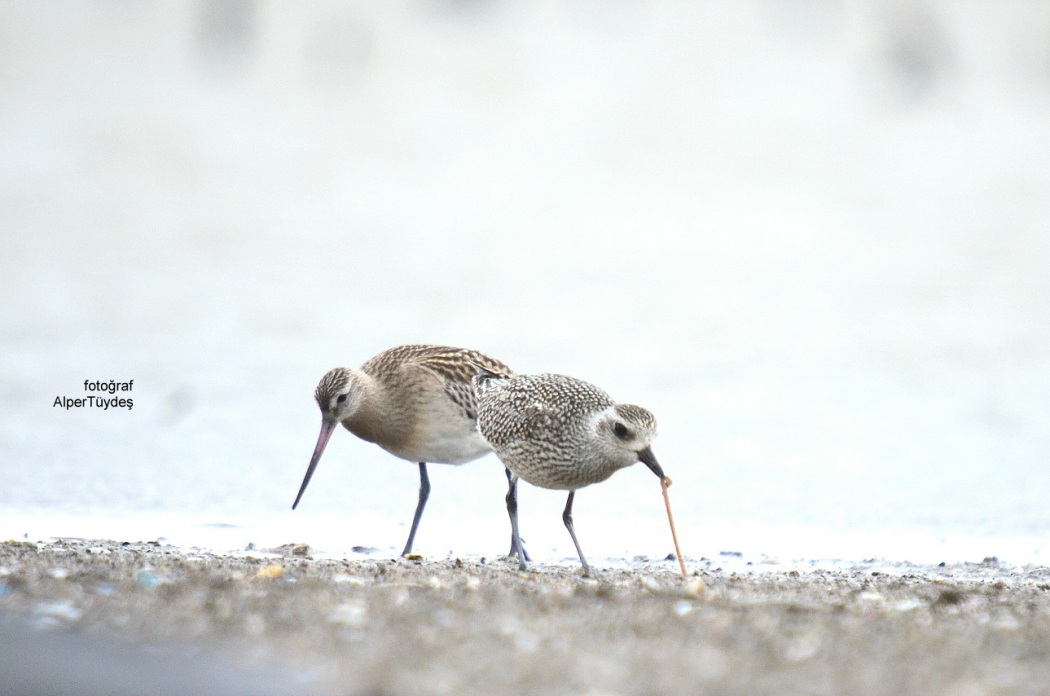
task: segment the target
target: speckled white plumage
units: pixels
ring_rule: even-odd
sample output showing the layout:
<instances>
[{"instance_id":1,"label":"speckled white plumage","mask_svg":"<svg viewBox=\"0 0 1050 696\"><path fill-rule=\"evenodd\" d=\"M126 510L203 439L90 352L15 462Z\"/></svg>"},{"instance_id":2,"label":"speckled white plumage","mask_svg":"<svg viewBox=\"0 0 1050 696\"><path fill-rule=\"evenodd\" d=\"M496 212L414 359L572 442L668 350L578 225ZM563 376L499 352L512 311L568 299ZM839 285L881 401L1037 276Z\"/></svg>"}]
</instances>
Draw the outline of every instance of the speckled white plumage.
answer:
<instances>
[{"instance_id":1,"label":"speckled white plumage","mask_svg":"<svg viewBox=\"0 0 1050 696\"><path fill-rule=\"evenodd\" d=\"M517 536L516 479L520 478L539 487L570 491L563 517L578 553L586 575L590 570L575 535L572 523L572 504L576 489L605 480L617 471L641 460L661 479L665 477L649 445L656 436L656 420L650 412L639 406L617 403L604 391L588 382L564 375L548 374L515 376L482 367L474 380L478 398L478 425L480 432L512 475L507 501L513 532ZM524 568L524 560L519 554L519 567Z\"/></svg>"},{"instance_id":2,"label":"speckled white plumage","mask_svg":"<svg viewBox=\"0 0 1050 696\"><path fill-rule=\"evenodd\" d=\"M607 393L587 382L561 374L522 375L512 379L478 379L480 432L510 471L526 481L543 488L573 490L608 479L616 471L639 461L638 453L648 447L656 435L656 421L650 412L636 405L617 405Z\"/></svg>"}]
</instances>

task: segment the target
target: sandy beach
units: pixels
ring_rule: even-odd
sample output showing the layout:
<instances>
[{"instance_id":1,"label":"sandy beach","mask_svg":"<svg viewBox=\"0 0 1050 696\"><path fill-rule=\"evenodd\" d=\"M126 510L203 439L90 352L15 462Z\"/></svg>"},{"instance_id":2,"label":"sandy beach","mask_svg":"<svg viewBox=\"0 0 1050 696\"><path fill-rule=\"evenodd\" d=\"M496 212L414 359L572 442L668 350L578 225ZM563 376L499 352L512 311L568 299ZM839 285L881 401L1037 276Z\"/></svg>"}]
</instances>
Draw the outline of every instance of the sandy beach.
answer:
<instances>
[{"instance_id":1,"label":"sandy beach","mask_svg":"<svg viewBox=\"0 0 1050 696\"><path fill-rule=\"evenodd\" d=\"M925 567L872 561L836 570L772 564L726 570L716 558L689 562L690 578L682 579L670 562L635 560L584 579L572 564L535 566L523 573L504 559L315 559L305 544L226 555L147 542L64 539L47 542L7 542L0 546L0 671L4 693L278 693L356 694L549 693L598 694L690 693L721 694L1037 694L1050 689L1050 568L1010 568L989 557L982 563Z\"/></svg>"}]
</instances>

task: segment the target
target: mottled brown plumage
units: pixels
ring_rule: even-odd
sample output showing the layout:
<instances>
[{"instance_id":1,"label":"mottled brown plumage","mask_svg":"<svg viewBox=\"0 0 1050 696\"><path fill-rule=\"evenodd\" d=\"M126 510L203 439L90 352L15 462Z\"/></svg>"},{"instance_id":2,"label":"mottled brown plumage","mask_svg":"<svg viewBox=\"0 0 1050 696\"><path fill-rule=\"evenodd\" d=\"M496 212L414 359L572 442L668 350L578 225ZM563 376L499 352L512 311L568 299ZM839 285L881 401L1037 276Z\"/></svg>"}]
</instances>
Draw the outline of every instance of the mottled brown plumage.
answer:
<instances>
[{"instance_id":1,"label":"mottled brown plumage","mask_svg":"<svg viewBox=\"0 0 1050 696\"><path fill-rule=\"evenodd\" d=\"M563 517L587 575L591 572L574 533L571 512L575 490L605 480L619 470L641 460L661 479L665 477L649 445L656 435L656 421L652 414L642 407L616 403L606 392L591 384L569 376L550 374L513 376L500 375L484 369L473 379L479 400L478 425L481 433L511 474L511 493L519 477L539 487L570 491ZM512 525L512 534L517 534L516 502L509 493L507 502ZM519 566L524 569L524 559L519 554Z\"/></svg>"},{"instance_id":2,"label":"mottled brown plumage","mask_svg":"<svg viewBox=\"0 0 1050 696\"><path fill-rule=\"evenodd\" d=\"M417 527L430 490L425 463L462 464L480 457L491 449L477 430L477 399L471 379L480 367L511 375L510 367L492 357L474 350L432 345L406 345L389 349L368 360L360 369L338 367L326 373L315 389L315 398L322 414L322 427L313 456L293 506L298 505L332 433L338 423L362 439L374 443L399 458L418 463L420 470L420 496L410 533L403 554L411 553Z\"/></svg>"}]
</instances>

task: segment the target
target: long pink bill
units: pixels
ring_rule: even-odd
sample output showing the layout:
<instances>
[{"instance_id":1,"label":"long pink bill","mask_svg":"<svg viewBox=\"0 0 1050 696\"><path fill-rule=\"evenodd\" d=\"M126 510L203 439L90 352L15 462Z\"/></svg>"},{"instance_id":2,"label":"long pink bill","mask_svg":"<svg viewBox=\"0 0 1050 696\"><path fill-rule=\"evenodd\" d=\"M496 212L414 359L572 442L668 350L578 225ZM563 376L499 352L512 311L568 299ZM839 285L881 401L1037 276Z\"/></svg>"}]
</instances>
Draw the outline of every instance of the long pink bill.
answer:
<instances>
[{"instance_id":1,"label":"long pink bill","mask_svg":"<svg viewBox=\"0 0 1050 696\"><path fill-rule=\"evenodd\" d=\"M331 419L323 418L320 433L315 448L307 470L295 500L292 506L293 511L297 507L309 483L328 442L338 423L338 421Z\"/></svg>"}]
</instances>

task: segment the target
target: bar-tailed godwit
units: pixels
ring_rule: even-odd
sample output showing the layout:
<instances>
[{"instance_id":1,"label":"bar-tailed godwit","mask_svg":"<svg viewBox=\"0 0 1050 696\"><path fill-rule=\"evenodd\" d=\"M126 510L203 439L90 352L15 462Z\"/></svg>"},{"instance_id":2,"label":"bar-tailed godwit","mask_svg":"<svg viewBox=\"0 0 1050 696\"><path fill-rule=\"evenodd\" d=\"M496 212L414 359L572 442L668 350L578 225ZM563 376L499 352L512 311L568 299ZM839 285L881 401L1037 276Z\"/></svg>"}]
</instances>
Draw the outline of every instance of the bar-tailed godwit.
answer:
<instances>
[{"instance_id":1,"label":"bar-tailed godwit","mask_svg":"<svg viewBox=\"0 0 1050 696\"><path fill-rule=\"evenodd\" d=\"M324 375L315 391L315 398L321 411L322 421L317 443L293 507L297 507L331 436L339 423L361 439L374 443L395 456L418 464L420 476L419 498L402 556L411 553L419 523L431 489L426 463L464 464L492 450L477 430L478 405L472 378L480 367L504 374L512 373L505 364L483 353L467 349L429 345L404 345L383 351L366 362L360 369L336 368ZM512 553L521 548L512 541Z\"/></svg>"}]
</instances>

